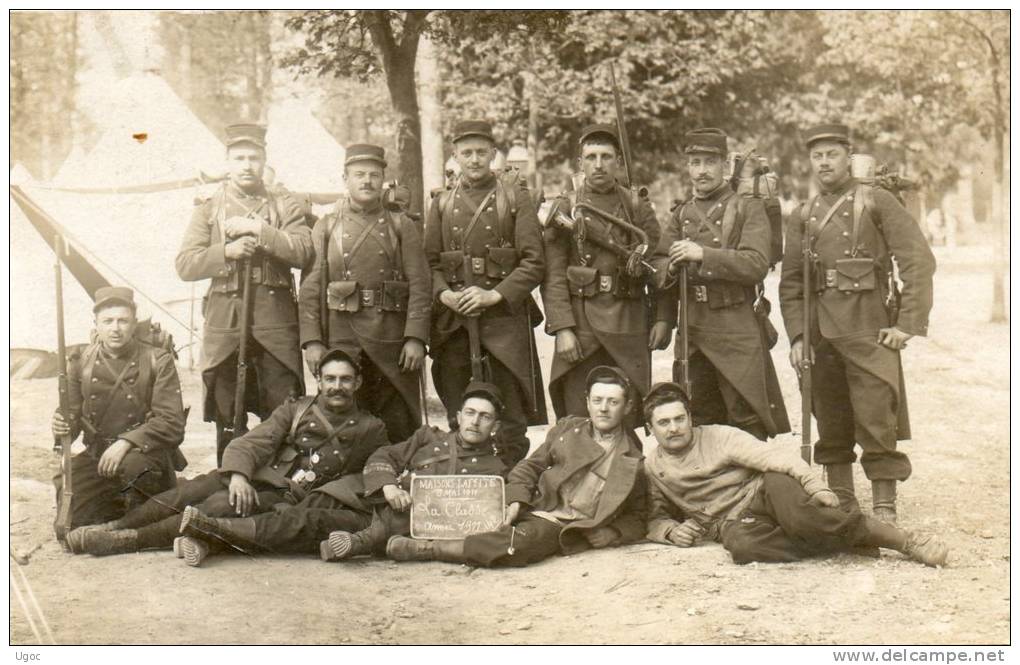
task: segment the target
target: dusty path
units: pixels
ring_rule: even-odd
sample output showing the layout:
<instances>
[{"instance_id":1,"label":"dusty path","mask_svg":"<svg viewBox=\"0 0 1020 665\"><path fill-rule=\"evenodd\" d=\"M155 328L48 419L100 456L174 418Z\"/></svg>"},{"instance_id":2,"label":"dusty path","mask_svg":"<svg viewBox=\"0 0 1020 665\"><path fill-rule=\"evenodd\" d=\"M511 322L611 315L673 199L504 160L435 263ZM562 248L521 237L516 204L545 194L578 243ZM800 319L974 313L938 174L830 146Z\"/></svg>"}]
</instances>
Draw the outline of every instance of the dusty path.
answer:
<instances>
[{"instance_id":1,"label":"dusty path","mask_svg":"<svg viewBox=\"0 0 1020 665\"><path fill-rule=\"evenodd\" d=\"M1009 328L987 324L991 280L984 271L987 252L968 248L950 259L941 254L930 339L913 341L905 360L915 441L908 446L916 472L900 489L902 524L941 532L953 550L948 569L928 569L890 553L879 560L850 556L794 564L734 566L720 546L711 543L687 551L648 543L552 560L524 570L486 570L441 563L405 564L367 560L328 566L311 557L217 557L199 569L187 568L167 551L103 558L64 555L52 538L53 497L49 481L55 464L45 430L55 395L55 381L12 382L11 433L11 548L18 555L37 549L23 568L59 642L96 644L327 643L639 643L765 644L770 643L1006 643L1009 639ZM185 451L193 475L212 467L213 431L192 413ZM791 416L800 408L783 338L774 353ZM31 644L34 638L11 593L11 644ZM190 403L199 405L199 376L182 373ZM667 378L670 357L656 354L656 378ZM549 352L548 338L541 334L543 353ZM858 469L858 487L867 487ZM865 489L861 505L871 505ZM780 443L796 445L792 435Z\"/></svg>"}]
</instances>

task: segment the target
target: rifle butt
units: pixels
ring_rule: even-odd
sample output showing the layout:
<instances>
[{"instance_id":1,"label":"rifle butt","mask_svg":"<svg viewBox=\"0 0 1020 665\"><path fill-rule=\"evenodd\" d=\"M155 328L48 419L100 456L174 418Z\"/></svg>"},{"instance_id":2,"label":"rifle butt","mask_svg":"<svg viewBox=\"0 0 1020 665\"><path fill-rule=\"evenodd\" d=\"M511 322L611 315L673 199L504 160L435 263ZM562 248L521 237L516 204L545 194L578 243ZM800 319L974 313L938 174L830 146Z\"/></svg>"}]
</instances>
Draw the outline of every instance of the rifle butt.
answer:
<instances>
[{"instance_id":1,"label":"rifle butt","mask_svg":"<svg viewBox=\"0 0 1020 665\"><path fill-rule=\"evenodd\" d=\"M801 387L802 409L801 436L801 455L806 463L811 464L812 453L811 450L812 426L811 422L812 414L812 382L810 362L806 361L801 364Z\"/></svg>"}]
</instances>

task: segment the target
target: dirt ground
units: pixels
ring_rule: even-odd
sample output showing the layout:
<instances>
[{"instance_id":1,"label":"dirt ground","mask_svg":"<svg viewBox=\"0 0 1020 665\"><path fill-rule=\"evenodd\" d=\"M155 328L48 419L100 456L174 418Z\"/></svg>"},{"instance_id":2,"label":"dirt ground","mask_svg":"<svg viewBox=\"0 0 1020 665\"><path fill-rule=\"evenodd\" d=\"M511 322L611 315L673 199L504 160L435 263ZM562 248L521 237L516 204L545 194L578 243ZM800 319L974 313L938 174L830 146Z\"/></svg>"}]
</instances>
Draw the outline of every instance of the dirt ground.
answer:
<instances>
[{"instance_id":1,"label":"dirt ground","mask_svg":"<svg viewBox=\"0 0 1020 665\"><path fill-rule=\"evenodd\" d=\"M849 555L792 564L735 566L718 543L685 550L649 543L555 559L521 570L488 570L443 563L398 564L378 559L327 565L310 556L264 557L220 556L192 569L163 551L104 558L64 555L51 533L54 505L50 479L56 467L47 425L56 397L55 380L15 381L11 384L10 509L12 555L29 560L22 566L58 643L99 644L601 644L804 644L1007 643L1009 639L1009 326L987 324L990 302L989 248L962 248L949 255L941 251L929 339L912 341L904 359L915 440L905 445L914 464L914 476L900 487L900 513L903 526L940 532L952 549L946 569L928 569L889 552L878 560ZM200 386L198 374L181 371L187 398L193 406L184 452L192 463L184 475L195 475L214 466L213 429L199 418ZM799 398L783 338L773 351L791 418L799 423ZM10 644L33 644L34 638L12 590ZM655 379L668 378L671 353L657 353ZM867 484L857 468L857 480L862 506L871 506ZM548 368L549 337L539 335ZM532 428L533 446L541 441L544 429ZM781 437L780 445L796 445L795 435Z\"/></svg>"}]
</instances>

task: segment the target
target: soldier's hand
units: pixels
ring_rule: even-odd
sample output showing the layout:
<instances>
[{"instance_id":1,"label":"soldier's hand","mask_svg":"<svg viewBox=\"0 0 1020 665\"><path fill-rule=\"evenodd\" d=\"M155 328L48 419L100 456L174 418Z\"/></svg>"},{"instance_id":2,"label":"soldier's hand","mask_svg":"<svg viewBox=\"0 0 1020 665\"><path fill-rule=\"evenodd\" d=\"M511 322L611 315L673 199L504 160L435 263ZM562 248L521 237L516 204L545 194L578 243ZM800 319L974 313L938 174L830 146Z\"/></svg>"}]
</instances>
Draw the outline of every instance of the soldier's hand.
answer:
<instances>
[{"instance_id":1,"label":"soldier's hand","mask_svg":"<svg viewBox=\"0 0 1020 665\"><path fill-rule=\"evenodd\" d=\"M439 298L441 303L458 314L460 313L460 305L459 294L449 289L441 292Z\"/></svg>"},{"instance_id":2,"label":"soldier's hand","mask_svg":"<svg viewBox=\"0 0 1020 665\"><path fill-rule=\"evenodd\" d=\"M809 503L819 506L834 508L838 508L840 506L840 502L838 496L830 490L821 490L812 495L809 500Z\"/></svg>"},{"instance_id":3,"label":"soldier's hand","mask_svg":"<svg viewBox=\"0 0 1020 665\"><path fill-rule=\"evenodd\" d=\"M698 244L689 240L680 240L672 243L669 250L669 272L675 274L677 269L673 267L682 262L699 262L703 260L704 256L704 249Z\"/></svg>"},{"instance_id":4,"label":"soldier's hand","mask_svg":"<svg viewBox=\"0 0 1020 665\"><path fill-rule=\"evenodd\" d=\"M225 258L229 260L239 260L251 257L255 252L257 248L257 240L251 236L243 236L226 244L224 250Z\"/></svg>"},{"instance_id":5,"label":"soldier's hand","mask_svg":"<svg viewBox=\"0 0 1020 665\"><path fill-rule=\"evenodd\" d=\"M791 365L799 378L801 378L803 361L805 361L803 337L800 337L792 343L789 357ZM810 364L814 364L813 354L809 354L807 359Z\"/></svg>"},{"instance_id":6,"label":"soldier's hand","mask_svg":"<svg viewBox=\"0 0 1020 665\"><path fill-rule=\"evenodd\" d=\"M411 372L418 371L423 365L425 354L425 347L421 340L414 338L410 338L405 341L398 360L401 370L405 372Z\"/></svg>"},{"instance_id":7,"label":"soldier's hand","mask_svg":"<svg viewBox=\"0 0 1020 665\"><path fill-rule=\"evenodd\" d=\"M506 507L504 519L501 526L508 527L515 523L518 518L521 506L520 502L513 502Z\"/></svg>"},{"instance_id":8,"label":"soldier's hand","mask_svg":"<svg viewBox=\"0 0 1020 665\"><path fill-rule=\"evenodd\" d=\"M664 321L657 321L652 327L649 335L648 348L651 350L662 350L667 348L670 342L670 328L668 323Z\"/></svg>"},{"instance_id":9,"label":"soldier's hand","mask_svg":"<svg viewBox=\"0 0 1020 665\"><path fill-rule=\"evenodd\" d=\"M393 484L383 486L382 490L386 501L393 510L400 512L405 512L411 507L411 496L407 491Z\"/></svg>"},{"instance_id":10,"label":"soldier's hand","mask_svg":"<svg viewBox=\"0 0 1020 665\"><path fill-rule=\"evenodd\" d=\"M672 529L667 538L675 545L682 547L692 547L703 532L702 526L692 520L687 520Z\"/></svg>"},{"instance_id":11,"label":"soldier's hand","mask_svg":"<svg viewBox=\"0 0 1020 665\"><path fill-rule=\"evenodd\" d=\"M261 233L262 221L258 219L234 216L225 220L223 228L225 235L230 238L238 238L246 235L257 236Z\"/></svg>"},{"instance_id":12,"label":"soldier's hand","mask_svg":"<svg viewBox=\"0 0 1020 665\"><path fill-rule=\"evenodd\" d=\"M486 309L501 302L504 297L498 291L486 289L476 286L472 286L460 292L459 305L460 312L465 315L470 316L476 314L480 314Z\"/></svg>"},{"instance_id":13,"label":"soldier's hand","mask_svg":"<svg viewBox=\"0 0 1020 665\"><path fill-rule=\"evenodd\" d=\"M556 332L555 341L555 353L564 361L572 364L580 361L583 357L583 351L580 343L572 328L564 328Z\"/></svg>"},{"instance_id":14,"label":"soldier's hand","mask_svg":"<svg viewBox=\"0 0 1020 665\"><path fill-rule=\"evenodd\" d=\"M878 339L878 343L886 347L897 351L907 347L906 343L913 335L904 332L895 327L888 327L879 330Z\"/></svg>"},{"instance_id":15,"label":"soldier's hand","mask_svg":"<svg viewBox=\"0 0 1020 665\"><path fill-rule=\"evenodd\" d=\"M53 435L56 437L69 436L71 433L71 427L64 419L61 413L58 410L53 417L51 426Z\"/></svg>"},{"instance_id":16,"label":"soldier's hand","mask_svg":"<svg viewBox=\"0 0 1020 665\"><path fill-rule=\"evenodd\" d=\"M100 476L107 478L115 478L119 467L124 458L133 446L129 441L123 439L119 439L108 447L99 460L97 469Z\"/></svg>"},{"instance_id":17,"label":"soldier's hand","mask_svg":"<svg viewBox=\"0 0 1020 665\"><path fill-rule=\"evenodd\" d=\"M317 368L319 361L326 351L325 345L319 342L312 342L307 344L304 350L305 360L309 370L312 374L317 376L318 370Z\"/></svg>"},{"instance_id":18,"label":"soldier's hand","mask_svg":"<svg viewBox=\"0 0 1020 665\"><path fill-rule=\"evenodd\" d=\"M242 517L246 517L251 514L255 507L260 504L259 498L255 489L244 475L239 473L233 473L229 485L229 504L235 508L236 514Z\"/></svg>"},{"instance_id":19,"label":"soldier's hand","mask_svg":"<svg viewBox=\"0 0 1020 665\"><path fill-rule=\"evenodd\" d=\"M603 526L584 532L584 535L593 548L600 549L612 545L619 539L619 532L612 527L607 526Z\"/></svg>"}]
</instances>

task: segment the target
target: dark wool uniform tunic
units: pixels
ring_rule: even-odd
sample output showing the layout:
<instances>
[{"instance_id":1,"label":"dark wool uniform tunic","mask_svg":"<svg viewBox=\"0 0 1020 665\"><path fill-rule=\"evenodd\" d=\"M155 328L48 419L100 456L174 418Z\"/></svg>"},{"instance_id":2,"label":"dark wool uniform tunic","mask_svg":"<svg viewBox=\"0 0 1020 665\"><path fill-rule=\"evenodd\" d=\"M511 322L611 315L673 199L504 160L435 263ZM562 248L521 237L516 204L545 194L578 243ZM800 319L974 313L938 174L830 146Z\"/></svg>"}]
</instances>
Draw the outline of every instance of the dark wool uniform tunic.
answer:
<instances>
[{"instance_id":1,"label":"dark wool uniform tunic","mask_svg":"<svg viewBox=\"0 0 1020 665\"><path fill-rule=\"evenodd\" d=\"M366 210L345 199L337 203L337 209L318 222L312 232L312 240L317 256L301 288L299 301L301 345L318 342L329 348L340 348L361 361L363 382L357 397L359 405L383 419L392 438L402 440L410 436L421 423L419 373L402 372L398 363L404 343L409 337L428 343L432 297L430 272L417 226L407 216L387 212L378 204ZM328 284L329 339L323 339L319 296L324 281ZM328 275L324 279L321 270L321 258L327 229L329 240L327 249Z\"/></svg>"},{"instance_id":2,"label":"dark wool uniform tunic","mask_svg":"<svg viewBox=\"0 0 1020 665\"><path fill-rule=\"evenodd\" d=\"M72 458L73 499L71 509L71 528L115 519L155 494L175 485L175 469L182 470L187 464L179 449L184 436L186 416L183 406L179 379L172 355L164 350L133 340L115 354L98 343L89 346L79 355L69 358L68 371L71 441L82 433L86 450ZM122 460L115 478L107 479L98 474L98 462L108 447L118 439L128 440L133 447ZM62 478L59 474L54 478L59 506Z\"/></svg>"},{"instance_id":3,"label":"dark wool uniform tunic","mask_svg":"<svg viewBox=\"0 0 1020 665\"><path fill-rule=\"evenodd\" d=\"M492 442L475 447L466 445L456 433L448 433L433 427L421 427L405 442L381 447L373 453L365 465L363 476L348 476L338 483L344 489L325 493L310 504L305 502L281 511L256 516L256 544L266 550L275 552L308 553L318 552L320 541L327 539L332 531L342 530L356 532L366 528L372 519L381 520L385 527L371 543L374 554L383 555L389 536L410 534L410 511L398 512L391 509L383 498L382 487L391 483L409 491L411 477L418 475L470 474L475 475L505 475L507 470Z\"/></svg>"},{"instance_id":4,"label":"dark wool uniform tunic","mask_svg":"<svg viewBox=\"0 0 1020 665\"><path fill-rule=\"evenodd\" d=\"M460 316L438 301L439 294L448 289L456 291L464 288L463 264L450 252L463 251L471 255L472 285L499 292L504 300L484 311L478 319L482 352L488 355L493 375L490 381L499 386L505 396L499 447L509 465L524 457L529 449L526 426L547 423L542 379L532 328L541 323L541 314L530 293L541 284L546 271L542 235L530 194L520 182L513 197L516 210L508 209L500 220L500 209L505 200L497 188L510 186L494 176L474 185L462 177L451 191L443 192L433 199L426 221L425 252L432 271L434 304L431 338L432 374L439 395L451 417L460 407L460 396L472 377L467 333ZM464 238L480 205L486 203L468 238Z\"/></svg>"},{"instance_id":5,"label":"dark wool uniform tunic","mask_svg":"<svg viewBox=\"0 0 1020 665\"><path fill-rule=\"evenodd\" d=\"M760 438L791 431L764 328L754 311L755 288L767 275L771 238L768 220L761 199L737 197L725 183L707 196L689 201L675 212L666 225L656 261L661 288L671 290L673 304L679 300L677 279L667 273L669 247L678 240L692 240L703 248L705 258L699 263L688 263L688 315L693 419L696 424L728 424L745 430ZM726 207L737 205L731 228L726 228ZM673 369L678 380L678 364Z\"/></svg>"},{"instance_id":6,"label":"dark wool uniform tunic","mask_svg":"<svg viewBox=\"0 0 1020 665\"><path fill-rule=\"evenodd\" d=\"M339 478L360 472L371 453L387 442L385 425L377 418L355 408L341 414L330 411L319 395L309 406L310 397L285 402L266 420L228 446L219 469L181 483L177 488L160 495L121 519L121 528L139 528L139 547L169 547L177 535L184 506L194 505L207 515L215 517L235 517L237 512L229 503L228 483L232 474L239 473L248 478L258 493L259 501L255 511L272 511L276 504L296 504L319 492L331 492Z\"/></svg>"},{"instance_id":7,"label":"dark wool uniform tunic","mask_svg":"<svg viewBox=\"0 0 1020 665\"><path fill-rule=\"evenodd\" d=\"M855 206L865 205L859 226L857 258L873 259L875 264L864 273L848 275L842 287L818 284L811 300L811 341L815 356L812 400L820 437L815 446L815 460L823 465L854 462L854 442L862 447L861 464L870 480L906 480L912 471L908 457L897 449L896 441L910 438L900 353L877 343L879 329L894 325L904 332L920 336L927 335L929 313L932 306L935 259L915 221L891 193L874 187L859 201L862 191L851 178L830 192L824 192L808 204L807 222L822 281L828 274L832 283L838 278L836 260L851 258ZM783 263L780 296L783 318L791 343L803 335L804 292L803 273L804 210L799 208L787 225L786 256ZM892 321L885 303L889 292L885 275L894 256L902 289L898 319ZM872 280L873 289L854 291L864 280ZM835 203L839 205L819 232L821 223Z\"/></svg>"},{"instance_id":8,"label":"dark wool uniform tunic","mask_svg":"<svg viewBox=\"0 0 1020 665\"><path fill-rule=\"evenodd\" d=\"M591 369L600 365L621 367L641 397L649 389L651 380L651 353L648 348L649 320L647 310L656 294L644 279L626 276L626 259L589 240L585 241L583 255L573 234L550 226L544 233L547 267L542 289L543 306L546 314L546 332L551 335L562 329L573 329L581 346L583 358L574 364L555 356L552 363L549 390L556 417L587 415L585 380ZM577 195L577 202L588 204L635 225L648 235L650 252L659 244L660 228L654 212L646 199L633 196L631 191L617 186L605 192L595 191L587 182ZM633 234L585 209L582 218L588 237L598 236L624 247L632 247L637 241ZM657 312L668 320L668 309L656 308ZM638 404L634 412L641 412Z\"/></svg>"},{"instance_id":9,"label":"dark wool uniform tunic","mask_svg":"<svg viewBox=\"0 0 1020 665\"><path fill-rule=\"evenodd\" d=\"M206 390L204 418L226 428L232 425L243 288L243 262L225 259L224 247L231 240L225 237L222 224L227 218L249 216L262 221L258 250L251 259L253 284L251 334L248 380L252 382L247 392L248 409L264 419L288 398L303 394L303 370L299 345L296 298L291 269L305 267L314 254L302 207L289 195L247 194L229 182L196 207L176 260L177 273L185 281L211 280L203 311L205 322L203 334L203 378Z\"/></svg>"}]
</instances>

